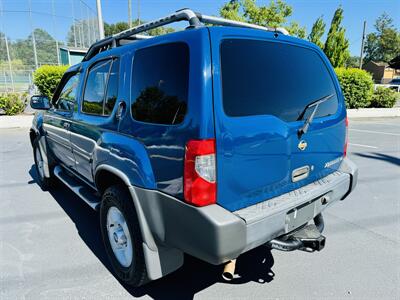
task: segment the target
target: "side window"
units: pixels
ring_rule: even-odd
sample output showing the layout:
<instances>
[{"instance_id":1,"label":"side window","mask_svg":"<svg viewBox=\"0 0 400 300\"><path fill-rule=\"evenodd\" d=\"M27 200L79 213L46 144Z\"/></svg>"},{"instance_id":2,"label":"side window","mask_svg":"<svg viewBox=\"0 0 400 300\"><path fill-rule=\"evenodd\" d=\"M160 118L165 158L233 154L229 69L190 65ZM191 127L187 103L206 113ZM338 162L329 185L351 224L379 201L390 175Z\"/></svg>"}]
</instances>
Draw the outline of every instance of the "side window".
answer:
<instances>
[{"instance_id":1,"label":"side window","mask_svg":"<svg viewBox=\"0 0 400 300\"><path fill-rule=\"evenodd\" d=\"M78 87L80 73L71 76L67 81L61 91L59 96L54 105L57 110L68 111L72 111L74 110L74 106L76 102L77 87Z\"/></svg>"},{"instance_id":2,"label":"side window","mask_svg":"<svg viewBox=\"0 0 400 300\"><path fill-rule=\"evenodd\" d=\"M119 60L114 60L109 76L106 97L105 99L104 112L105 115L110 115L115 105L117 99L118 91L118 87L119 65Z\"/></svg>"},{"instance_id":3,"label":"side window","mask_svg":"<svg viewBox=\"0 0 400 300\"><path fill-rule=\"evenodd\" d=\"M111 61L100 61L90 68L86 83L82 105L82 112L90 114L103 115L103 108L104 96L110 68L111 64Z\"/></svg>"},{"instance_id":4,"label":"side window","mask_svg":"<svg viewBox=\"0 0 400 300\"><path fill-rule=\"evenodd\" d=\"M189 54L189 49L187 45L183 43L172 43L170 44L158 45L136 51L134 58L132 74L131 109L133 118L139 121L160 124L177 124L182 122L186 113L188 94Z\"/></svg>"},{"instance_id":5,"label":"side window","mask_svg":"<svg viewBox=\"0 0 400 300\"><path fill-rule=\"evenodd\" d=\"M119 60L108 60L106 61L101 61L95 64L90 68L86 83L82 105L82 112L89 114L100 115L102 116L111 114L117 98L118 86L118 82Z\"/></svg>"}]
</instances>

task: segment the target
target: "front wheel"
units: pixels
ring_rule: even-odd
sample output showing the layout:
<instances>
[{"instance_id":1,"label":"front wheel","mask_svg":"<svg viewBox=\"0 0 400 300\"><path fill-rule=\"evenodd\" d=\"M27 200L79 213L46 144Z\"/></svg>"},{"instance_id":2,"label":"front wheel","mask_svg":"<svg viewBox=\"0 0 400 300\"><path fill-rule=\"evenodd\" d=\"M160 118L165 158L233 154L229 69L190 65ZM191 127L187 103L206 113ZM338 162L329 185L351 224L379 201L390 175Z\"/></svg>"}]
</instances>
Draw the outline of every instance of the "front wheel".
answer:
<instances>
[{"instance_id":1,"label":"front wheel","mask_svg":"<svg viewBox=\"0 0 400 300\"><path fill-rule=\"evenodd\" d=\"M124 186L117 185L109 188L103 194L100 212L100 221L102 236L106 251L114 271L118 278L125 283L134 286L139 286L145 282L146 278L146 272L140 228L135 208L132 202L131 197Z\"/></svg>"}]
</instances>

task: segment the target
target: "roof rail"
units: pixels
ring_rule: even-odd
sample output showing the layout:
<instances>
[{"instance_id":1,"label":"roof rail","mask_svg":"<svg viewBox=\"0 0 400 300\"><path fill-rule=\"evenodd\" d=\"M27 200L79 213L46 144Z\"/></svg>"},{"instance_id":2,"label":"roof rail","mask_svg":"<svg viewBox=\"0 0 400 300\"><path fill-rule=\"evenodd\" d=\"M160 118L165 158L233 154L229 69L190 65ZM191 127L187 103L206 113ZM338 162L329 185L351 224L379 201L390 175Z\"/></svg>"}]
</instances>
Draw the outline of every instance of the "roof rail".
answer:
<instances>
[{"instance_id":1,"label":"roof rail","mask_svg":"<svg viewBox=\"0 0 400 300\"><path fill-rule=\"evenodd\" d=\"M201 13L196 13L196 14L201 22L205 24L209 24L226 26L243 27L262 30L276 32L286 35L289 35L288 31L284 28L280 27L275 28L271 27L266 27L249 23L231 20L219 17L205 15L199 14Z\"/></svg>"},{"instance_id":2,"label":"roof rail","mask_svg":"<svg viewBox=\"0 0 400 300\"><path fill-rule=\"evenodd\" d=\"M166 16L134 27L113 35L104 39L98 41L91 45L91 46L82 61L87 61L99 53L115 47L120 46L120 40L139 40L151 38L153 36L137 34L143 32L169 24L181 21L188 21L190 26L187 28L195 28L203 26L203 24L209 24L227 26L244 27L268 31L277 32L285 35L289 34L287 30L281 27L275 28L265 27L244 22L230 20L218 17L205 15L200 13L196 13L189 9L185 8L177 11L172 14Z\"/></svg>"}]
</instances>

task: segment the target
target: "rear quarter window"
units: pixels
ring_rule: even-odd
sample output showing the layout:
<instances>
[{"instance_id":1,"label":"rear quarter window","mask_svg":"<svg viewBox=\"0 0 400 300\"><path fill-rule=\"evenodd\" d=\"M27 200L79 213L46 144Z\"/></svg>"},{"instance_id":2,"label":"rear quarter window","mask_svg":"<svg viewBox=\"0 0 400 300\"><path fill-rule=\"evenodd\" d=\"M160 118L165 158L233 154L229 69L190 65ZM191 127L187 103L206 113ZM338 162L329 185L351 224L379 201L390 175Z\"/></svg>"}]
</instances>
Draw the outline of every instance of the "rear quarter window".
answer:
<instances>
[{"instance_id":1,"label":"rear quarter window","mask_svg":"<svg viewBox=\"0 0 400 300\"><path fill-rule=\"evenodd\" d=\"M332 79L325 64L317 52L310 49L283 43L257 40L235 39L227 39L222 41L220 48L223 104L225 113L230 116L273 115L287 122L296 121L306 105L327 95L334 94L334 97L320 105L315 117L321 117L335 114L338 107L338 100Z\"/></svg>"},{"instance_id":2,"label":"rear quarter window","mask_svg":"<svg viewBox=\"0 0 400 300\"><path fill-rule=\"evenodd\" d=\"M134 57L132 74L131 111L133 118L139 121L149 123L169 125L178 124L182 122L185 116L187 107L189 66L189 48L187 44L183 43L170 43L149 47L136 51Z\"/></svg>"}]
</instances>

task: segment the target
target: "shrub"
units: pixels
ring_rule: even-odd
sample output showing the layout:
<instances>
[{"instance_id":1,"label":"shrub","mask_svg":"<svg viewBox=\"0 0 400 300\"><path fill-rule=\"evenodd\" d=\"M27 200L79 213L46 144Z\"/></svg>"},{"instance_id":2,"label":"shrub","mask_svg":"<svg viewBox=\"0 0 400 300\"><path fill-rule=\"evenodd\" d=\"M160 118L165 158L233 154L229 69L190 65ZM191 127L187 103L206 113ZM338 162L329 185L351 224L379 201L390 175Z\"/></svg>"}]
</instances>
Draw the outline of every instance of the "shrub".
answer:
<instances>
[{"instance_id":1,"label":"shrub","mask_svg":"<svg viewBox=\"0 0 400 300\"><path fill-rule=\"evenodd\" d=\"M369 107L371 99L373 92L373 82L372 77L369 73L364 70L353 68L336 68L335 71L338 77L345 99L347 108L358 108Z\"/></svg>"},{"instance_id":2,"label":"shrub","mask_svg":"<svg viewBox=\"0 0 400 300\"><path fill-rule=\"evenodd\" d=\"M377 87L377 89L375 90L371 100L370 107L377 107L390 108L394 106L397 100L396 92L393 90L389 88L381 87Z\"/></svg>"},{"instance_id":3,"label":"shrub","mask_svg":"<svg viewBox=\"0 0 400 300\"><path fill-rule=\"evenodd\" d=\"M37 87L41 95L45 95L52 98L54 92L57 86L66 70L67 70L68 66L57 66L43 65L36 70L33 75L33 82Z\"/></svg>"},{"instance_id":4,"label":"shrub","mask_svg":"<svg viewBox=\"0 0 400 300\"><path fill-rule=\"evenodd\" d=\"M27 100L27 94L25 93L3 93L5 94L0 94L0 110L4 111L6 115L15 115L23 112L26 106Z\"/></svg>"}]
</instances>

